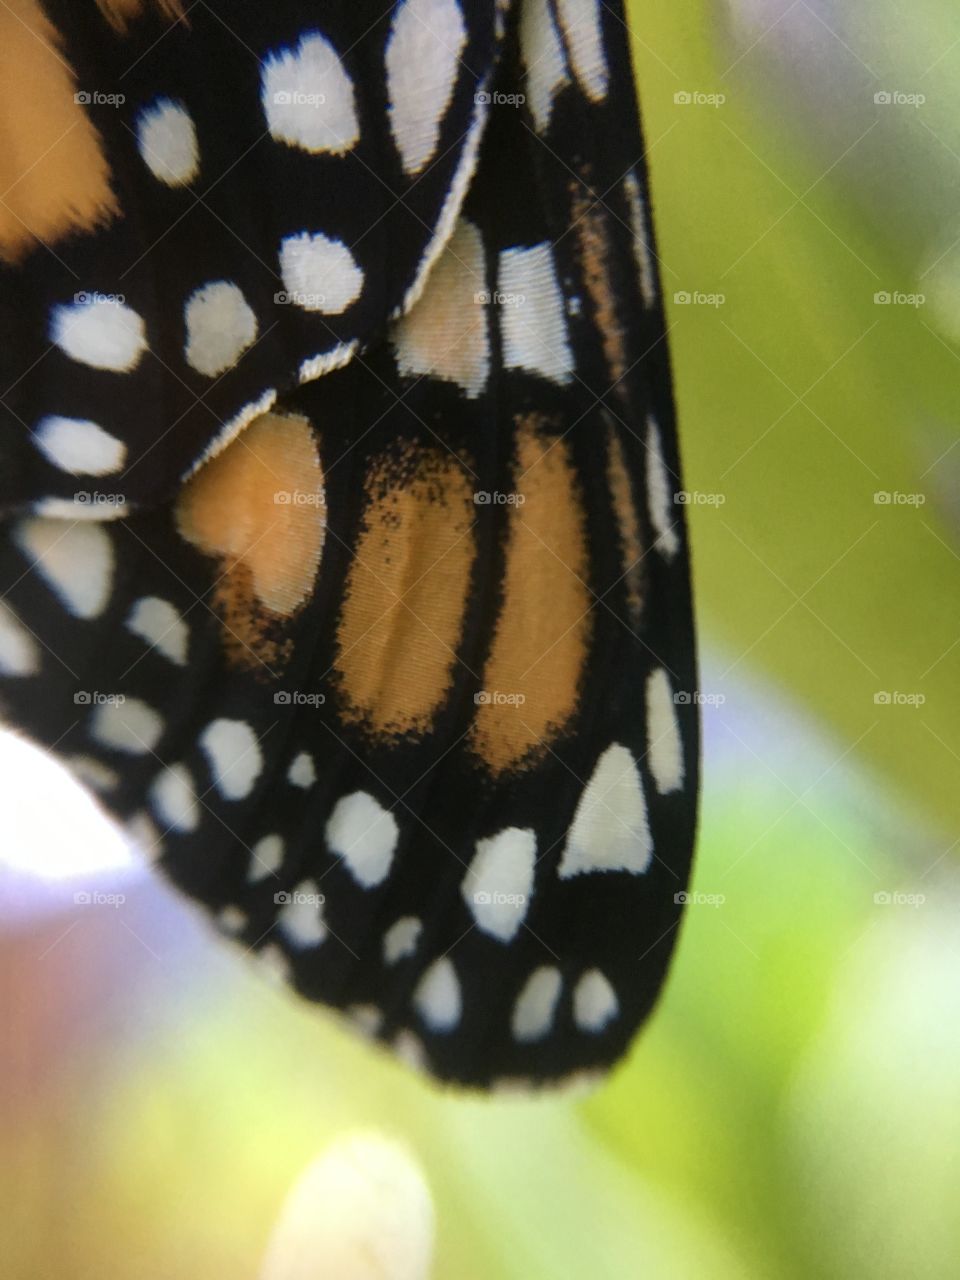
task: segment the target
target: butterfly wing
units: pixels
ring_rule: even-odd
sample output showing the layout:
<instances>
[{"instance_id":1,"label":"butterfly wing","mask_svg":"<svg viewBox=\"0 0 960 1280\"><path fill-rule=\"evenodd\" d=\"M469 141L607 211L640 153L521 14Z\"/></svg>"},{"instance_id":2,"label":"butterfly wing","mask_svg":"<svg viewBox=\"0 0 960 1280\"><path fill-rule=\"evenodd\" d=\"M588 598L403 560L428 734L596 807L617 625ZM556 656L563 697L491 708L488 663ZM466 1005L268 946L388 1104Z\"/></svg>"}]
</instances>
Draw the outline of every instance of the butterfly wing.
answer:
<instances>
[{"instance_id":1,"label":"butterfly wing","mask_svg":"<svg viewBox=\"0 0 960 1280\"><path fill-rule=\"evenodd\" d=\"M622 15L605 5L525 3L487 16L500 50L460 122L468 139L475 108L486 123L450 218L436 198L428 271L401 313L357 342L349 360L285 391L171 493L112 521L17 515L0 546L2 692L7 715L87 781L173 878L258 960L444 1080L482 1087L523 1079L543 1083L607 1067L622 1054L658 996L676 936L694 837L698 757L693 636L671 391L646 185Z\"/></svg>"}]
</instances>

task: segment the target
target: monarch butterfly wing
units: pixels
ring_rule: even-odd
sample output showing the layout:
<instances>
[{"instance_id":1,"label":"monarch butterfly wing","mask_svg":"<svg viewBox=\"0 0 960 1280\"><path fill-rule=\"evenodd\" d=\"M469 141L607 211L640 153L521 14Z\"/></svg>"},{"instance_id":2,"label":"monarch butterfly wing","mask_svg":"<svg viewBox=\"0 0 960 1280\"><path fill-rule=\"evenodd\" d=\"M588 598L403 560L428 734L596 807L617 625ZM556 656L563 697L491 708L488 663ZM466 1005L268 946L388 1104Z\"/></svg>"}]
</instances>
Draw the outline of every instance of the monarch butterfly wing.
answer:
<instances>
[{"instance_id":1,"label":"monarch butterfly wing","mask_svg":"<svg viewBox=\"0 0 960 1280\"><path fill-rule=\"evenodd\" d=\"M697 766L694 661L684 529L669 496L679 482L664 334L623 26L612 9L564 3L555 10L525 2L507 23L503 55L488 94L488 125L466 201L414 307L347 364L287 394L180 488L171 503L106 524L24 516L9 525L2 550L4 701L11 718L68 762L157 856L162 868L260 960L443 1079L483 1087L520 1078L541 1083L608 1066L621 1055L657 997L675 937L694 833Z\"/></svg>"},{"instance_id":2,"label":"monarch butterfly wing","mask_svg":"<svg viewBox=\"0 0 960 1280\"><path fill-rule=\"evenodd\" d=\"M0 14L0 41L9 52L0 103L9 142L0 169L7 196L0 210L0 386L0 509L83 516L97 502L100 516L169 499L185 474L289 390L343 363L382 332L386 316L406 310L420 291L463 197L487 115L481 92L496 62L500 25L494 0L404 0L372 15L365 6L339 0L322 5L322 20L300 0L271 3L192 4L169 0L22 0Z\"/></svg>"}]
</instances>

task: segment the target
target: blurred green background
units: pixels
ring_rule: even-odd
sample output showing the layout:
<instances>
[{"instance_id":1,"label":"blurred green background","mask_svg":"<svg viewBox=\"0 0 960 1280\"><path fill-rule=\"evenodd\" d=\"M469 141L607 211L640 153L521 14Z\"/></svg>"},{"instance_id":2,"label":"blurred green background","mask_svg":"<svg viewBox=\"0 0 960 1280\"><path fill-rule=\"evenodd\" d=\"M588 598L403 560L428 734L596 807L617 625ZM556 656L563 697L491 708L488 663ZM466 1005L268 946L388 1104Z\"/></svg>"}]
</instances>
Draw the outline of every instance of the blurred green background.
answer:
<instances>
[{"instance_id":1,"label":"blurred green background","mask_svg":"<svg viewBox=\"0 0 960 1280\"><path fill-rule=\"evenodd\" d=\"M3 1273L17 1280L254 1280L283 1199L305 1166L341 1132L376 1129L404 1141L433 1191L437 1211L436 1280L830 1279L935 1280L960 1274L960 942L957 874L960 747L960 448L955 447L960 364L960 14L947 2L732 0L729 4L632 0L632 35L652 174L685 460L704 660L705 788L695 890L670 983L653 1022L607 1087L582 1100L467 1100L444 1096L316 1014L264 985L163 888L129 870L90 883L126 886L124 909L72 910L75 885L4 922L2 984L7 1066L0 1091ZM722 303L672 301L675 294L722 295Z\"/></svg>"}]
</instances>

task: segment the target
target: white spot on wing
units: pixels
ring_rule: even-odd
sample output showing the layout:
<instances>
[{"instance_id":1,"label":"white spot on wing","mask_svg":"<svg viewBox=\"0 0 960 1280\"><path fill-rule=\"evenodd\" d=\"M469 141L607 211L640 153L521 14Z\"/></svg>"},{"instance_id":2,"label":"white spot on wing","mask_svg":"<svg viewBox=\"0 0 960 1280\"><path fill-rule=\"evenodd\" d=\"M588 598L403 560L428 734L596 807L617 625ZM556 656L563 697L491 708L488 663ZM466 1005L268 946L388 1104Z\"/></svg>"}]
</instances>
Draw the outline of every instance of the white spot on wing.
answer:
<instances>
[{"instance_id":1,"label":"white spot on wing","mask_svg":"<svg viewBox=\"0 0 960 1280\"><path fill-rule=\"evenodd\" d=\"M559 89L569 83L563 51L548 0L525 0L520 18L520 45L526 72L526 86L529 105L536 129L542 135L548 128L554 99Z\"/></svg>"},{"instance_id":2,"label":"white spot on wing","mask_svg":"<svg viewBox=\"0 0 960 1280\"><path fill-rule=\"evenodd\" d=\"M574 1021L580 1030L590 1033L600 1033L618 1015L619 1005L615 991L606 977L600 970L594 968L587 971L582 975L574 990L573 1003Z\"/></svg>"},{"instance_id":3,"label":"white spot on wing","mask_svg":"<svg viewBox=\"0 0 960 1280\"><path fill-rule=\"evenodd\" d=\"M267 55L263 65L261 99L270 133L277 140L313 153L329 152L340 154L352 149L359 137L353 86L335 50L328 40L315 31L301 38L295 48L284 48Z\"/></svg>"},{"instance_id":4,"label":"white spot on wing","mask_svg":"<svg viewBox=\"0 0 960 1280\"><path fill-rule=\"evenodd\" d=\"M160 98L139 113L136 123L137 141L141 157L156 178L169 186L180 186L192 182L199 170L199 150L194 122L184 106L167 98Z\"/></svg>"},{"instance_id":5,"label":"white spot on wing","mask_svg":"<svg viewBox=\"0 0 960 1280\"><path fill-rule=\"evenodd\" d=\"M424 973L414 993L414 1004L425 1023L435 1032L448 1032L455 1028L461 1016L461 1000L460 985L452 962L445 956L434 962Z\"/></svg>"},{"instance_id":6,"label":"white spot on wing","mask_svg":"<svg viewBox=\"0 0 960 1280\"><path fill-rule=\"evenodd\" d=\"M422 929L422 922L418 917L406 916L397 920L385 933L383 939L383 952L385 964L391 965L413 954L416 948Z\"/></svg>"},{"instance_id":7,"label":"white spot on wing","mask_svg":"<svg viewBox=\"0 0 960 1280\"><path fill-rule=\"evenodd\" d=\"M666 671L662 668L657 668L649 674L646 686L647 729L648 737L648 764L660 794L667 794L681 788L684 780L683 751L672 688Z\"/></svg>"},{"instance_id":8,"label":"white spot on wing","mask_svg":"<svg viewBox=\"0 0 960 1280\"><path fill-rule=\"evenodd\" d=\"M504 365L509 368L522 368L563 384L570 381L574 366L573 356L569 345L563 299L556 277L552 247L546 242L530 248L512 248L500 253L498 291L516 300L500 308Z\"/></svg>"},{"instance_id":9,"label":"white spot on wing","mask_svg":"<svg viewBox=\"0 0 960 1280\"><path fill-rule=\"evenodd\" d=\"M253 883L277 872L282 864L284 853L284 841L278 833L270 833L257 841L252 848L247 878L248 882Z\"/></svg>"},{"instance_id":10,"label":"white spot on wing","mask_svg":"<svg viewBox=\"0 0 960 1280\"><path fill-rule=\"evenodd\" d=\"M287 773L287 779L293 785L305 789L314 784L316 780L316 773L313 759L306 751L302 751L292 760Z\"/></svg>"},{"instance_id":11,"label":"white spot on wing","mask_svg":"<svg viewBox=\"0 0 960 1280\"><path fill-rule=\"evenodd\" d=\"M586 872L626 871L638 874L646 872L652 857L652 845L647 816L647 808L639 772L630 751L622 745L612 744L601 756L581 797L569 831L558 873L564 879Z\"/></svg>"},{"instance_id":12,"label":"white spot on wing","mask_svg":"<svg viewBox=\"0 0 960 1280\"><path fill-rule=\"evenodd\" d=\"M656 276L651 249L651 238L646 216L646 211L638 179L634 173L630 171L624 179L624 190L628 200L633 238L633 250L638 269L641 294L645 303L648 307L653 305L656 299Z\"/></svg>"},{"instance_id":13,"label":"white spot on wing","mask_svg":"<svg viewBox=\"0 0 960 1280\"><path fill-rule=\"evenodd\" d=\"M262 753L253 731L246 722L218 717L205 729L199 740L201 747L208 757L215 784L223 797L229 800L242 799L249 795L262 769Z\"/></svg>"},{"instance_id":14,"label":"white spot on wing","mask_svg":"<svg viewBox=\"0 0 960 1280\"><path fill-rule=\"evenodd\" d=\"M190 773L183 764L176 764L163 770L155 780L150 789L151 807L156 817L166 826L180 832L190 832L196 830L200 816L199 806Z\"/></svg>"},{"instance_id":15,"label":"white spot on wing","mask_svg":"<svg viewBox=\"0 0 960 1280\"><path fill-rule=\"evenodd\" d=\"M565 36L572 66L581 87L586 95L595 102L601 101L606 95L609 81L609 74L604 53L599 0L556 0L558 16Z\"/></svg>"},{"instance_id":16,"label":"white spot on wing","mask_svg":"<svg viewBox=\"0 0 960 1280\"><path fill-rule=\"evenodd\" d=\"M327 351L302 361L298 373L298 379L301 384L316 380L337 369L343 368L350 362L358 347L358 342L354 340L348 343L341 343Z\"/></svg>"},{"instance_id":17,"label":"white spot on wing","mask_svg":"<svg viewBox=\"0 0 960 1280\"><path fill-rule=\"evenodd\" d=\"M667 559L671 559L679 550L679 539L675 525L671 485L663 454L659 429L652 416L647 422L647 453L646 464L647 494L650 518L657 537L655 545Z\"/></svg>"},{"instance_id":18,"label":"white spot on wing","mask_svg":"<svg viewBox=\"0 0 960 1280\"><path fill-rule=\"evenodd\" d=\"M329 314L340 314L359 297L363 283L363 274L350 251L343 242L318 232L304 232L284 237L281 243L279 259L282 278L289 302L308 311Z\"/></svg>"},{"instance_id":19,"label":"white spot on wing","mask_svg":"<svg viewBox=\"0 0 960 1280\"><path fill-rule=\"evenodd\" d=\"M40 650L34 639L20 621L10 606L0 599L0 674L7 676L25 676L35 674L40 668Z\"/></svg>"},{"instance_id":20,"label":"white spot on wing","mask_svg":"<svg viewBox=\"0 0 960 1280\"><path fill-rule=\"evenodd\" d=\"M106 702L98 704L94 711L90 731L93 738L106 747L128 754L137 755L148 754L154 750L163 732L163 720L160 714L140 699L127 697L121 702Z\"/></svg>"},{"instance_id":21,"label":"white spot on wing","mask_svg":"<svg viewBox=\"0 0 960 1280\"><path fill-rule=\"evenodd\" d=\"M480 929L503 942L510 942L521 928L526 915L533 887L536 856L536 837L532 830L509 827L491 838L478 841L475 854L463 882L461 892Z\"/></svg>"},{"instance_id":22,"label":"white spot on wing","mask_svg":"<svg viewBox=\"0 0 960 1280\"><path fill-rule=\"evenodd\" d=\"M326 840L332 852L342 858L356 880L366 889L381 884L389 873L398 837L398 829L395 817L366 792L358 791L340 799L332 811L326 827Z\"/></svg>"},{"instance_id":23,"label":"white spot on wing","mask_svg":"<svg viewBox=\"0 0 960 1280\"><path fill-rule=\"evenodd\" d=\"M443 118L449 106L458 74L459 60L467 39L458 0L403 0L396 11L385 54L390 124L405 173L411 175L421 171L436 152Z\"/></svg>"},{"instance_id":24,"label":"white spot on wing","mask_svg":"<svg viewBox=\"0 0 960 1280\"><path fill-rule=\"evenodd\" d=\"M103 476L119 470L123 465L126 455L126 445L91 421L53 415L41 419L34 436L35 444L55 466L72 475Z\"/></svg>"},{"instance_id":25,"label":"white spot on wing","mask_svg":"<svg viewBox=\"0 0 960 1280\"><path fill-rule=\"evenodd\" d=\"M95 368L119 372L129 372L137 365L146 346L144 321L131 307L102 295L92 294L84 301L54 307L51 318L50 335L53 342L71 359Z\"/></svg>"},{"instance_id":26,"label":"white spot on wing","mask_svg":"<svg viewBox=\"0 0 960 1280\"><path fill-rule=\"evenodd\" d=\"M288 900L281 908L278 914L279 927L290 942L298 948L306 948L319 945L327 937L327 929L322 918L322 903L317 885L312 881L304 880L288 895Z\"/></svg>"},{"instance_id":27,"label":"white spot on wing","mask_svg":"<svg viewBox=\"0 0 960 1280\"><path fill-rule=\"evenodd\" d=\"M540 966L531 974L518 997L513 1010L511 1027L514 1038L520 1043L530 1043L543 1039L552 1029L556 1008L562 985L561 975L554 966Z\"/></svg>"},{"instance_id":28,"label":"white spot on wing","mask_svg":"<svg viewBox=\"0 0 960 1280\"><path fill-rule=\"evenodd\" d=\"M144 597L135 603L126 621L127 629L154 647L162 654L177 665L186 665L189 642L189 631L185 621L172 604L157 597Z\"/></svg>"},{"instance_id":29,"label":"white spot on wing","mask_svg":"<svg viewBox=\"0 0 960 1280\"><path fill-rule=\"evenodd\" d=\"M187 363L198 372L209 377L216 376L235 365L240 356L256 339L258 327L256 317L239 287L231 282L218 280L198 288L187 301L184 314L186 334L185 357Z\"/></svg>"},{"instance_id":30,"label":"white spot on wing","mask_svg":"<svg viewBox=\"0 0 960 1280\"><path fill-rule=\"evenodd\" d=\"M485 259L482 239L477 228L465 219L460 219L447 245L432 269L421 297L405 316L394 325L392 336L399 372L405 376L431 375L458 384L469 398L476 398L483 390L488 376L490 360L487 313L481 296L485 288Z\"/></svg>"},{"instance_id":31,"label":"white spot on wing","mask_svg":"<svg viewBox=\"0 0 960 1280\"><path fill-rule=\"evenodd\" d=\"M83 524L71 525L63 521L40 518L26 518L17 526L14 537L21 550L34 561L34 568L54 591L68 610L77 618L90 619L97 617L106 606L112 585L114 562L113 546L109 535L100 524Z\"/></svg>"}]
</instances>

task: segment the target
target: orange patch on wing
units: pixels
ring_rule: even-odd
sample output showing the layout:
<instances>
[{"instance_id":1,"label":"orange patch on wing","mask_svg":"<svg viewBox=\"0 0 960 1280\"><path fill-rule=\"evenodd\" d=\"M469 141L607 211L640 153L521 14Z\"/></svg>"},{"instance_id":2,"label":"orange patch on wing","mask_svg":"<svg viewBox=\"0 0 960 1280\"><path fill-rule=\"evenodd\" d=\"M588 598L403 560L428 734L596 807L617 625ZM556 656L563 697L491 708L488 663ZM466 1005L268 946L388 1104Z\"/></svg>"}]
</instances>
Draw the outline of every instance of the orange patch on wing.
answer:
<instances>
[{"instance_id":1,"label":"orange patch on wing","mask_svg":"<svg viewBox=\"0 0 960 1280\"><path fill-rule=\"evenodd\" d=\"M472 530L475 516L470 479L462 463L450 454L413 445L380 456L372 463L365 482L366 507L349 574L337 634L336 680L343 700L343 718L378 738L424 734L451 689L476 549Z\"/></svg>"},{"instance_id":2,"label":"orange patch on wing","mask_svg":"<svg viewBox=\"0 0 960 1280\"><path fill-rule=\"evenodd\" d=\"M185 483L174 511L178 530L185 539L219 562L219 577L213 591L213 602L222 621L224 649L231 664L251 668L284 666L293 644L286 625L310 597L318 574L326 530L324 479L314 432L304 416L268 413L254 420L236 439Z\"/></svg>"},{"instance_id":3,"label":"orange patch on wing","mask_svg":"<svg viewBox=\"0 0 960 1280\"><path fill-rule=\"evenodd\" d=\"M607 482L620 537L621 559L627 605L632 623L637 627L642 613L645 585L643 558L644 552L640 520L633 494L633 487L622 444L613 421L608 421L608 436Z\"/></svg>"},{"instance_id":4,"label":"orange patch on wing","mask_svg":"<svg viewBox=\"0 0 960 1280\"><path fill-rule=\"evenodd\" d=\"M606 212L603 205L593 199L580 181L570 182L571 206L574 227L585 285L594 307L597 327L602 337L602 344L612 384L619 384L627 369L623 331L618 314L610 262L610 239Z\"/></svg>"},{"instance_id":5,"label":"orange patch on wing","mask_svg":"<svg viewBox=\"0 0 960 1280\"><path fill-rule=\"evenodd\" d=\"M471 749L495 775L532 763L564 729L576 711L592 631L591 596L587 584L589 568L585 514L569 448L561 438L545 431L538 414L519 418L515 488L524 501L510 507L502 604L484 674L485 701L478 705L468 740Z\"/></svg>"},{"instance_id":6,"label":"orange patch on wing","mask_svg":"<svg viewBox=\"0 0 960 1280\"><path fill-rule=\"evenodd\" d=\"M39 243L56 243L71 232L90 232L116 215L119 208L110 184L111 172L97 130L74 95L82 89L61 53L59 35L37 0L8 0L0 6L0 193L0 259L16 263Z\"/></svg>"}]
</instances>

